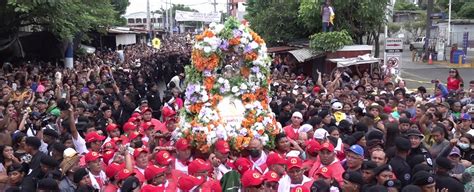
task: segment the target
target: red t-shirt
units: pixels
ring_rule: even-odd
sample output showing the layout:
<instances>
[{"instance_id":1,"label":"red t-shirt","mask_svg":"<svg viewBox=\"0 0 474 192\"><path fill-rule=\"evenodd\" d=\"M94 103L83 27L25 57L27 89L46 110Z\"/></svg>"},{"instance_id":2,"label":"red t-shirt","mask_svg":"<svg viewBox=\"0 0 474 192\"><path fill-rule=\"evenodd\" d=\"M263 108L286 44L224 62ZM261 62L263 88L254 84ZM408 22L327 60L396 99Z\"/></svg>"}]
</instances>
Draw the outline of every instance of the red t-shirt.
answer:
<instances>
[{"instance_id":1,"label":"red t-shirt","mask_svg":"<svg viewBox=\"0 0 474 192\"><path fill-rule=\"evenodd\" d=\"M462 82L461 81L461 80L451 77L448 77L447 80L447 87L448 91L458 90L459 89Z\"/></svg>"},{"instance_id":2,"label":"red t-shirt","mask_svg":"<svg viewBox=\"0 0 474 192\"><path fill-rule=\"evenodd\" d=\"M119 188L116 186L112 184L109 184L105 187L104 192L114 192L118 191Z\"/></svg>"}]
</instances>

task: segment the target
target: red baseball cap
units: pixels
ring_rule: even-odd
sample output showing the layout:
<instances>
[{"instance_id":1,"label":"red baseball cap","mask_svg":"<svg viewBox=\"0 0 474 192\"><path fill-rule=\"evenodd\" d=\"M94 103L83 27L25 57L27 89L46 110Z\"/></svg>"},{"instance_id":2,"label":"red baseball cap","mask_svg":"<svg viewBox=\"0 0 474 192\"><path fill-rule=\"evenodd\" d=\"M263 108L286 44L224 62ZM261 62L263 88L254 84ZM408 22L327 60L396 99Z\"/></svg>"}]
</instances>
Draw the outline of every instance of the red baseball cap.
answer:
<instances>
[{"instance_id":1,"label":"red baseball cap","mask_svg":"<svg viewBox=\"0 0 474 192\"><path fill-rule=\"evenodd\" d=\"M266 164L269 168L271 165L278 164L286 165L287 162L284 157L277 153L273 152L271 153L267 156Z\"/></svg>"},{"instance_id":2,"label":"red baseball cap","mask_svg":"<svg viewBox=\"0 0 474 192\"><path fill-rule=\"evenodd\" d=\"M139 147L141 148L136 148L134 151L133 156L135 159L142 153L148 153L148 150L145 148L143 148Z\"/></svg>"},{"instance_id":3,"label":"red baseball cap","mask_svg":"<svg viewBox=\"0 0 474 192\"><path fill-rule=\"evenodd\" d=\"M290 157L287 161L287 168L288 170L294 167L302 168L303 167L302 164L303 164L301 159L297 157Z\"/></svg>"},{"instance_id":4,"label":"red baseball cap","mask_svg":"<svg viewBox=\"0 0 474 192\"><path fill-rule=\"evenodd\" d=\"M115 162L114 162L107 166L107 167L105 171L105 173L108 178L112 178L116 176L117 173L123 169L125 169L125 165L124 163L120 164L119 164Z\"/></svg>"},{"instance_id":5,"label":"red baseball cap","mask_svg":"<svg viewBox=\"0 0 474 192\"><path fill-rule=\"evenodd\" d=\"M159 151L155 156L155 158L156 162L162 166L165 166L170 164L172 160L171 154L167 151Z\"/></svg>"},{"instance_id":6,"label":"red baseball cap","mask_svg":"<svg viewBox=\"0 0 474 192\"><path fill-rule=\"evenodd\" d=\"M102 146L103 150L103 151L110 150L114 150L116 149L116 145L114 141L112 140L109 141L103 144L105 145Z\"/></svg>"},{"instance_id":7,"label":"red baseball cap","mask_svg":"<svg viewBox=\"0 0 474 192\"><path fill-rule=\"evenodd\" d=\"M237 159L234 163L235 166L239 173L242 174L244 173L252 167L252 162L250 162L250 160L246 158L241 157Z\"/></svg>"},{"instance_id":8,"label":"red baseball cap","mask_svg":"<svg viewBox=\"0 0 474 192\"><path fill-rule=\"evenodd\" d=\"M150 111L148 112L152 112L152 109L148 107L145 108L144 107L141 111L142 116L144 113Z\"/></svg>"},{"instance_id":9,"label":"red baseball cap","mask_svg":"<svg viewBox=\"0 0 474 192\"><path fill-rule=\"evenodd\" d=\"M112 131L116 129L118 129L118 125L114 123L111 123L106 126L106 131L108 132Z\"/></svg>"},{"instance_id":10,"label":"red baseball cap","mask_svg":"<svg viewBox=\"0 0 474 192\"><path fill-rule=\"evenodd\" d=\"M166 168L157 166L158 165L148 165L145 170L144 173L145 178L146 180L150 180L152 179L159 174L164 173L166 170Z\"/></svg>"},{"instance_id":11,"label":"red baseball cap","mask_svg":"<svg viewBox=\"0 0 474 192\"><path fill-rule=\"evenodd\" d=\"M137 131L132 131L134 132L131 132L129 136L129 140L131 141L140 136L141 137L143 137L143 133L142 135L141 133Z\"/></svg>"},{"instance_id":12,"label":"red baseball cap","mask_svg":"<svg viewBox=\"0 0 474 192\"><path fill-rule=\"evenodd\" d=\"M184 138L180 138L180 140L179 138L176 144L176 149L182 151L187 150L190 146L189 142Z\"/></svg>"},{"instance_id":13,"label":"red baseball cap","mask_svg":"<svg viewBox=\"0 0 474 192\"><path fill-rule=\"evenodd\" d=\"M264 175L263 177L265 181L272 182L279 182L280 178L278 174L276 172L272 171L267 171Z\"/></svg>"},{"instance_id":14,"label":"red baseball cap","mask_svg":"<svg viewBox=\"0 0 474 192\"><path fill-rule=\"evenodd\" d=\"M119 181L124 180L133 175L135 175L135 173L131 171L130 171L127 169L123 169L121 170L117 173L115 177L117 181Z\"/></svg>"},{"instance_id":15,"label":"red baseball cap","mask_svg":"<svg viewBox=\"0 0 474 192\"><path fill-rule=\"evenodd\" d=\"M123 130L124 132L128 132L132 130L136 130L137 126L132 122L126 122L123 126Z\"/></svg>"},{"instance_id":16,"label":"red baseball cap","mask_svg":"<svg viewBox=\"0 0 474 192\"><path fill-rule=\"evenodd\" d=\"M246 187L258 186L262 184L264 180L263 176L257 171L253 170L247 170L243 175L241 179L242 186L248 188Z\"/></svg>"},{"instance_id":17,"label":"red baseball cap","mask_svg":"<svg viewBox=\"0 0 474 192\"><path fill-rule=\"evenodd\" d=\"M185 191L189 191L194 188L200 185L205 182L205 178L203 177L198 178L190 175L182 175L178 180L178 188Z\"/></svg>"},{"instance_id":18,"label":"red baseball cap","mask_svg":"<svg viewBox=\"0 0 474 192\"><path fill-rule=\"evenodd\" d=\"M114 157L115 152L116 151L108 150L104 152L102 156L102 159L104 163L108 165L110 160Z\"/></svg>"},{"instance_id":19,"label":"red baseball cap","mask_svg":"<svg viewBox=\"0 0 474 192\"><path fill-rule=\"evenodd\" d=\"M317 172L317 174L322 176L327 179L331 178L332 173L331 173L330 169L327 168L327 167L324 167L320 168Z\"/></svg>"},{"instance_id":20,"label":"red baseball cap","mask_svg":"<svg viewBox=\"0 0 474 192\"><path fill-rule=\"evenodd\" d=\"M129 122L133 122L131 123L138 121L140 121L140 117L131 117L126 121Z\"/></svg>"},{"instance_id":21,"label":"red baseball cap","mask_svg":"<svg viewBox=\"0 0 474 192\"><path fill-rule=\"evenodd\" d=\"M86 153L85 158L85 162L88 163L92 161L94 161L102 157L101 154L97 153L99 152L89 151L90 152Z\"/></svg>"},{"instance_id":22,"label":"red baseball cap","mask_svg":"<svg viewBox=\"0 0 474 192\"><path fill-rule=\"evenodd\" d=\"M165 120L166 122L167 119L176 115L176 112L167 107L164 107L162 111L163 120Z\"/></svg>"},{"instance_id":23,"label":"red baseball cap","mask_svg":"<svg viewBox=\"0 0 474 192\"><path fill-rule=\"evenodd\" d=\"M334 152L334 147L331 143L327 142L326 142L322 144L321 143L320 150L327 150L331 152Z\"/></svg>"},{"instance_id":24,"label":"red baseball cap","mask_svg":"<svg viewBox=\"0 0 474 192\"><path fill-rule=\"evenodd\" d=\"M141 114L137 112L135 112L130 116L136 118L137 118L141 116Z\"/></svg>"},{"instance_id":25,"label":"red baseball cap","mask_svg":"<svg viewBox=\"0 0 474 192\"><path fill-rule=\"evenodd\" d=\"M308 187L304 186L297 186L299 187L292 188L290 192L310 192L310 189Z\"/></svg>"},{"instance_id":26,"label":"red baseball cap","mask_svg":"<svg viewBox=\"0 0 474 192\"><path fill-rule=\"evenodd\" d=\"M207 162L201 159L197 158L198 159L194 159L188 166L188 174L192 175L196 173L206 171L210 171L211 167L210 163Z\"/></svg>"},{"instance_id":27,"label":"red baseball cap","mask_svg":"<svg viewBox=\"0 0 474 192\"><path fill-rule=\"evenodd\" d=\"M318 93L320 92L320 87L318 86L314 86L313 91L313 92Z\"/></svg>"},{"instance_id":28,"label":"red baseball cap","mask_svg":"<svg viewBox=\"0 0 474 192\"><path fill-rule=\"evenodd\" d=\"M107 137L98 134L97 132L92 132L88 133L85 137L85 141L88 143L96 141L102 141Z\"/></svg>"},{"instance_id":29,"label":"red baseball cap","mask_svg":"<svg viewBox=\"0 0 474 192\"><path fill-rule=\"evenodd\" d=\"M230 152L230 148L228 143L224 140L221 139L219 140L215 143L215 147L216 151L217 151L222 154L226 154L226 153Z\"/></svg>"},{"instance_id":30,"label":"red baseball cap","mask_svg":"<svg viewBox=\"0 0 474 192\"><path fill-rule=\"evenodd\" d=\"M143 123L142 126L143 130L145 130L145 131L149 129L149 128L153 128L156 126L154 124L150 122L145 122L147 123Z\"/></svg>"},{"instance_id":31,"label":"red baseball cap","mask_svg":"<svg viewBox=\"0 0 474 192\"><path fill-rule=\"evenodd\" d=\"M320 150L321 146L322 145L318 144L320 143L314 140L311 140L307 141L306 145L306 149L308 153L314 153Z\"/></svg>"}]
</instances>

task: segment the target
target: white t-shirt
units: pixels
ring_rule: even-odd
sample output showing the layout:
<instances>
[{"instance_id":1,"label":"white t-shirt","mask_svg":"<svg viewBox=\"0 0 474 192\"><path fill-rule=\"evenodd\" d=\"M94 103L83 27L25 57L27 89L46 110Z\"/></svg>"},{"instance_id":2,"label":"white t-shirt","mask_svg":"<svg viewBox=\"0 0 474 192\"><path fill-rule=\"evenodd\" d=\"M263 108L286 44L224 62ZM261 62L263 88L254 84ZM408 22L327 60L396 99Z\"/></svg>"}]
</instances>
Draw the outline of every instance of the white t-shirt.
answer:
<instances>
[{"instance_id":1,"label":"white t-shirt","mask_svg":"<svg viewBox=\"0 0 474 192\"><path fill-rule=\"evenodd\" d=\"M72 140L75 147L76 151L80 154L88 153L89 152L86 146L86 143L84 139L78 134L78 137L76 141L73 136L72 139Z\"/></svg>"}]
</instances>

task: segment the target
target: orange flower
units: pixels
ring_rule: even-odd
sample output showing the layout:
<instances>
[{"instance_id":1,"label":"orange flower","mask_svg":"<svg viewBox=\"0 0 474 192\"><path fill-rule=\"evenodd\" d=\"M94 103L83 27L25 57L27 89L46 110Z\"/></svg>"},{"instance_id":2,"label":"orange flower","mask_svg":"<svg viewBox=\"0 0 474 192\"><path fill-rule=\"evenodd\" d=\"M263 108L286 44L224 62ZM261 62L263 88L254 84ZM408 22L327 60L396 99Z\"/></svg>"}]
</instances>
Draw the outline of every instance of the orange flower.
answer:
<instances>
[{"instance_id":1,"label":"orange flower","mask_svg":"<svg viewBox=\"0 0 474 192\"><path fill-rule=\"evenodd\" d=\"M222 101L222 96L216 94L216 95L211 96L211 102L212 106L215 106L213 107L217 106L218 103L221 99Z\"/></svg>"},{"instance_id":2,"label":"orange flower","mask_svg":"<svg viewBox=\"0 0 474 192\"><path fill-rule=\"evenodd\" d=\"M235 143L235 145L236 149L240 150L242 147L242 143L244 138L242 137L244 136L237 136Z\"/></svg>"},{"instance_id":3,"label":"orange flower","mask_svg":"<svg viewBox=\"0 0 474 192\"><path fill-rule=\"evenodd\" d=\"M205 30L203 33L204 38L205 37L209 37L210 38L214 36L214 33L213 32L209 30Z\"/></svg>"},{"instance_id":4,"label":"orange flower","mask_svg":"<svg viewBox=\"0 0 474 192\"><path fill-rule=\"evenodd\" d=\"M197 50L194 50L193 49L191 58L195 67L198 71L211 70L215 69L218 65L220 60L219 56L215 53L213 53L208 57L204 56L201 51Z\"/></svg>"},{"instance_id":5,"label":"orange flower","mask_svg":"<svg viewBox=\"0 0 474 192\"><path fill-rule=\"evenodd\" d=\"M261 129L257 131L259 135L263 135L265 130Z\"/></svg>"},{"instance_id":6,"label":"orange flower","mask_svg":"<svg viewBox=\"0 0 474 192\"><path fill-rule=\"evenodd\" d=\"M247 93L242 95L242 100L244 104L252 103L256 100L256 96L254 94L250 93Z\"/></svg>"},{"instance_id":7,"label":"orange flower","mask_svg":"<svg viewBox=\"0 0 474 192\"><path fill-rule=\"evenodd\" d=\"M206 90L209 91L211 90L214 84L215 80L215 78L213 77L206 77L204 80L204 85Z\"/></svg>"},{"instance_id":8,"label":"orange flower","mask_svg":"<svg viewBox=\"0 0 474 192\"><path fill-rule=\"evenodd\" d=\"M199 113L202 107L203 107L203 103L196 103L198 104L194 104L190 106L190 111L193 113Z\"/></svg>"},{"instance_id":9,"label":"orange flower","mask_svg":"<svg viewBox=\"0 0 474 192\"><path fill-rule=\"evenodd\" d=\"M231 46L240 44L240 39L238 38L233 38L229 40L229 45Z\"/></svg>"},{"instance_id":10,"label":"orange flower","mask_svg":"<svg viewBox=\"0 0 474 192\"><path fill-rule=\"evenodd\" d=\"M204 38L204 36L202 35L196 35L195 38L197 41L202 41Z\"/></svg>"},{"instance_id":11,"label":"orange flower","mask_svg":"<svg viewBox=\"0 0 474 192\"><path fill-rule=\"evenodd\" d=\"M244 137L243 139L242 146L248 146L250 142L252 137Z\"/></svg>"},{"instance_id":12,"label":"orange flower","mask_svg":"<svg viewBox=\"0 0 474 192\"><path fill-rule=\"evenodd\" d=\"M248 77L250 73L250 69L246 67L241 67L240 70L241 75L247 78Z\"/></svg>"},{"instance_id":13,"label":"orange flower","mask_svg":"<svg viewBox=\"0 0 474 192\"><path fill-rule=\"evenodd\" d=\"M245 56L245 60L248 61L252 61L256 60L257 56L258 56L255 52L251 51L253 52L246 53Z\"/></svg>"},{"instance_id":14,"label":"orange flower","mask_svg":"<svg viewBox=\"0 0 474 192\"><path fill-rule=\"evenodd\" d=\"M250 31L251 37L252 35L253 40L259 44L261 44L265 43L263 39L256 33L254 31Z\"/></svg>"}]
</instances>

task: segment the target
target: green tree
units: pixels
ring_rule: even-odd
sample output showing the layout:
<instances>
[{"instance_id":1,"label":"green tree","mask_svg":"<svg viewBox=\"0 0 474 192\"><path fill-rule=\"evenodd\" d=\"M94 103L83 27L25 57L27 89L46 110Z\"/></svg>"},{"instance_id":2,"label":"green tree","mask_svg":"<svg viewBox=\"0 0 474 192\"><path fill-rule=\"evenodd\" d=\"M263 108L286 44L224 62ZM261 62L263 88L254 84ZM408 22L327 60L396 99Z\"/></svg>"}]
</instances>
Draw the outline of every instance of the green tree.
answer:
<instances>
[{"instance_id":1,"label":"green tree","mask_svg":"<svg viewBox=\"0 0 474 192\"><path fill-rule=\"evenodd\" d=\"M457 13L457 14L460 18L473 19L474 19L474 2L466 2L462 7Z\"/></svg>"},{"instance_id":2,"label":"green tree","mask_svg":"<svg viewBox=\"0 0 474 192\"><path fill-rule=\"evenodd\" d=\"M397 10L420 10L420 8L415 4L406 0L397 0L394 6L394 9Z\"/></svg>"},{"instance_id":3,"label":"green tree","mask_svg":"<svg viewBox=\"0 0 474 192\"><path fill-rule=\"evenodd\" d=\"M254 30L262 36L269 45L274 45L278 43L284 43L299 39L306 38L311 34L298 20L298 12L300 5L300 1L288 0L276 0L272 1L252 0L247 0L247 14L245 17L249 22L253 30Z\"/></svg>"},{"instance_id":4,"label":"green tree","mask_svg":"<svg viewBox=\"0 0 474 192\"><path fill-rule=\"evenodd\" d=\"M363 44L363 36L368 36L366 43L369 44L375 44L376 51L374 52L378 54L379 44L373 42L378 42L381 27L387 22L385 18L385 13L389 0L347 0L343 1L332 1L332 7L334 7L335 15L335 30L347 30L357 44ZM321 7L324 0L302 0L299 10L299 17L305 27L314 33L320 31L321 27Z\"/></svg>"},{"instance_id":5,"label":"green tree","mask_svg":"<svg viewBox=\"0 0 474 192\"><path fill-rule=\"evenodd\" d=\"M121 25L125 25L126 23L126 19L123 17L122 16L126 13L126 9L129 5L130 4L129 0L111 0L111 4L112 4L117 13L115 14L116 19L120 24Z\"/></svg>"},{"instance_id":6,"label":"green tree","mask_svg":"<svg viewBox=\"0 0 474 192\"><path fill-rule=\"evenodd\" d=\"M117 12L109 0L35 0L29 1L11 0L0 1L0 27L0 34L5 35L14 35L18 33L20 27L27 26L34 26L39 29L50 31L54 34L63 39L69 39L80 33L86 32L92 30L104 31L108 27L117 23L116 16Z\"/></svg>"}]
</instances>

